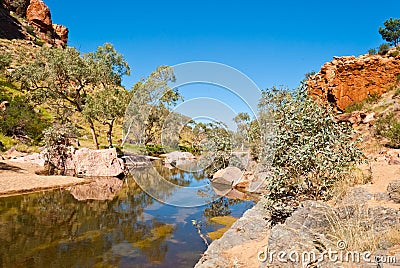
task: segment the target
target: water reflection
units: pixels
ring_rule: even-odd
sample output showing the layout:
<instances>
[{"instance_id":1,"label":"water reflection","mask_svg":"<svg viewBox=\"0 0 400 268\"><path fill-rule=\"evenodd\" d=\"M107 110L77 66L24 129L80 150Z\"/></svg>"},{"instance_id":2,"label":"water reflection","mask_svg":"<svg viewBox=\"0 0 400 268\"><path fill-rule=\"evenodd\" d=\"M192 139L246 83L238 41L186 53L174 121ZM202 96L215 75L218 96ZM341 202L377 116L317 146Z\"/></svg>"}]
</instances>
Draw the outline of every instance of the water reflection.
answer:
<instances>
[{"instance_id":1,"label":"water reflection","mask_svg":"<svg viewBox=\"0 0 400 268\"><path fill-rule=\"evenodd\" d=\"M207 221L207 219L216 215L226 215L239 216L253 204L247 201L231 201L225 198L216 201L205 207L187 208L169 206L158 202L141 190L132 178L128 178L127 182L112 200L102 201L98 200L78 201L67 191L61 190L4 198L0 198L0 262L3 267L172 267L192 267L205 249L205 245L191 224L192 219ZM174 169L163 169L159 165L160 171L176 185L188 185L207 182L201 174L184 172ZM152 173L154 169L140 169L137 174L148 180L150 184L154 182ZM156 190L165 196L171 198L177 193L164 188ZM207 231L211 231L219 227L211 224L207 226Z\"/></svg>"}]
</instances>

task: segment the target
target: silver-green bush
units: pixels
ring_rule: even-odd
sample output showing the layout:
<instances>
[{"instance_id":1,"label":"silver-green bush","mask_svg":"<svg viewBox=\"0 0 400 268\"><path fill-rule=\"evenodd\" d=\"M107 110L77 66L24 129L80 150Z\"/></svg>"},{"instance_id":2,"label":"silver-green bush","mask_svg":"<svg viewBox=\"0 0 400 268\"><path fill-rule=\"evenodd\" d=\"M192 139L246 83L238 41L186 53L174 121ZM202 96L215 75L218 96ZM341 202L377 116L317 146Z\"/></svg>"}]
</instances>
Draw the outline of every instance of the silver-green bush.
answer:
<instances>
[{"instance_id":1,"label":"silver-green bush","mask_svg":"<svg viewBox=\"0 0 400 268\"><path fill-rule=\"evenodd\" d=\"M357 146L358 141L354 139L353 130L347 123L334 123L332 109L328 107L321 106L307 94L306 86L302 85L299 89L293 91L273 88L264 91L259 105L260 111L259 122L269 122L267 126L261 124L260 130L267 129L272 130L274 135L260 143L260 150L269 151L273 148L274 153L267 159L271 169L268 181L266 200L272 224L283 221L294 211L301 201L308 199L325 200L331 197L330 190L335 182L349 171L351 167L362 160L362 152ZM272 117L269 121L266 116Z\"/></svg>"}]
</instances>

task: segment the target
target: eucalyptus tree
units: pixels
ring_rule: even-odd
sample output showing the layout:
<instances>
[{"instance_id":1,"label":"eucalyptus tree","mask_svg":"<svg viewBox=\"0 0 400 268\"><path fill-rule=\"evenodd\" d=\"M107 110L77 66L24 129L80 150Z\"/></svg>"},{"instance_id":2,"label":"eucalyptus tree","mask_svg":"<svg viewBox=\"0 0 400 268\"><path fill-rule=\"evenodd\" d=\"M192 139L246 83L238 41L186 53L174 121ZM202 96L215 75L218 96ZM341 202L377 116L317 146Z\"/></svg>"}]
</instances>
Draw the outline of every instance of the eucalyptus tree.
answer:
<instances>
[{"instance_id":1,"label":"eucalyptus tree","mask_svg":"<svg viewBox=\"0 0 400 268\"><path fill-rule=\"evenodd\" d=\"M126 118L124 127L126 135L123 142L127 139L128 135L132 135L137 143L146 145L151 144L157 144L161 143L161 135L165 121L170 114L174 105L182 98L177 89L174 89L169 86L169 82L175 82L175 76L172 68L168 66L160 66L146 78L141 79L140 81L133 86L132 91L133 97L126 113Z\"/></svg>"},{"instance_id":2,"label":"eucalyptus tree","mask_svg":"<svg viewBox=\"0 0 400 268\"><path fill-rule=\"evenodd\" d=\"M83 110L83 113L86 118L91 118L103 124L104 125L108 126L107 137L108 147L111 148L113 147L112 140L112 135L114 123L116 120L124 116L125 112L130 100L131 96L130 92L121 87L115 87L111 88L106 88L89 95Z\"/></svg>"},{"instance_id":3,"label":"eucalyptus tree","mask_svg":"<svg viewBox=\"0 0 400 268\"><path fill-rule=\"evenodd\" d=\"M79 51L71 47L63 48L52 48L42 47L36 54L34 60L18 67L14 73L14 78L21 82L21 87L26 90L32 92L32 99L38 102L46 102L53 111L56 116L62 121L68 121L69 112L72 111L82 114L88 96L98 90L104 89L109 85L120 84L122 75L129 75L129 67L121 55L115 51L111 44L106 44L102 47L98 47L97 51L83 56ZM85 117L91 131L94 145L98 149L97 136L94 123L91 117Z\"/></svg>"},{"instance_id":4,"label":"eucalyptus tree","mask_svg":"<svg viewBox=\"0 0 400 268\"><path fill-rule=\"evenodd\" d=\"M247 113L241 112L236 115L233 119L237 126L236 137L238 143L241 144L241 150L244 150L244 147L245 143L249 143L249 135L250 121L250 117Z\"/></svg>"}]
</instances>

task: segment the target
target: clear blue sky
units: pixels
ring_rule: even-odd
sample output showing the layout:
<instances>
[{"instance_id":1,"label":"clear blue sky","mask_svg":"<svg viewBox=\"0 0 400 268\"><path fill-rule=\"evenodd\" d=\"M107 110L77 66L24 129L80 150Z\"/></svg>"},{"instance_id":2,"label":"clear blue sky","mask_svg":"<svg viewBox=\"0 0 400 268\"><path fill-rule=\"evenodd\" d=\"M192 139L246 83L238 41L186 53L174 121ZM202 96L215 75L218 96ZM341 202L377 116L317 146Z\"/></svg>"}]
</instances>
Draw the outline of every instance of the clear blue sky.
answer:
<instances>
[{"instance_id":1,"label":"clear blue sky","mask_svg":"<svg viewBox=\"0 0 400 268\"><path fill-rule=\"evenodd\" d=\"M275 85L284 85L295 88L306 72L319 70L322 64L336 56L365 54L371 48L376 48L383 42L377 30L389 17L400 18L400 0L372 1L237 1L214 0L190 1L114 1L71 0L67 1L51 0L43 0L51 7L53 22L66 25L70 29L69 44L84 52L93 51L100 45L106 42L112 43L118 51L124 55L131 67L132 76L124 79L124 84L128 89L141 77L146 76L159 65L175 65L183 62L200 60L218 62L232 66L249 76L261 89Z\"/></svg>"}]
</instances>

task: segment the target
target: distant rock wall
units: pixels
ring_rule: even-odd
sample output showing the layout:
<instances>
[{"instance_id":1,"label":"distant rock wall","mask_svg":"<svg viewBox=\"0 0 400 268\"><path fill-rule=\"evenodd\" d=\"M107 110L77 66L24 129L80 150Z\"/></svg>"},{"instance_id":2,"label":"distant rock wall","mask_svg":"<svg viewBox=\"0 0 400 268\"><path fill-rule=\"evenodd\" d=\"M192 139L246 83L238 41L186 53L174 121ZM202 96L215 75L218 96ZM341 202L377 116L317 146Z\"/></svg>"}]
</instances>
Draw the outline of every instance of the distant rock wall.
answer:
<instances>
[{"instance_id":1,"label":"distant rock wall","mask_svg":"<svg viewBox=\"0 0 400 268\"><path fill-rule=\"evenodd\" d=\"M385 56L377 55L364 55L357 57L353 56L339 57L334 57L333 61L325 63L317 74L311 76L307 83L310 95L315 97L321 100L325 103L331 103L340 110L344 110L351 104L364 100L367 96L375 93L380 95L385 92L396 83L396 78L400 73L400 54L395 56L396 52L396 48L392 48Z\"/></svg>"}]
</instances>

